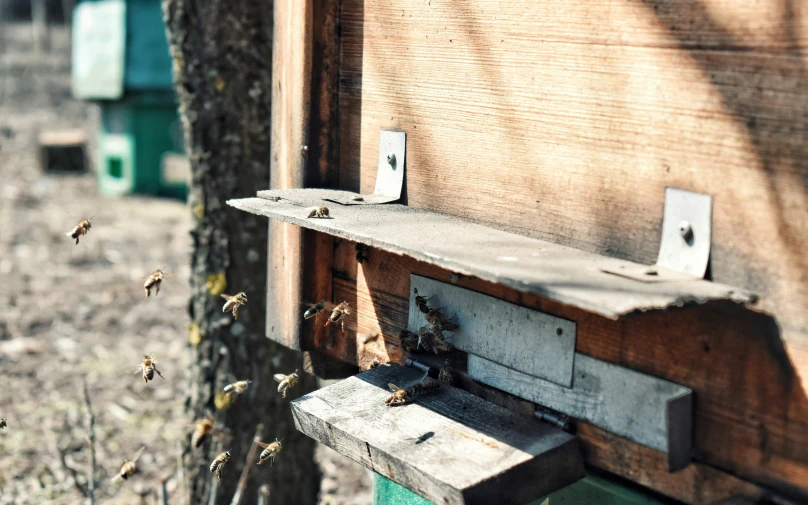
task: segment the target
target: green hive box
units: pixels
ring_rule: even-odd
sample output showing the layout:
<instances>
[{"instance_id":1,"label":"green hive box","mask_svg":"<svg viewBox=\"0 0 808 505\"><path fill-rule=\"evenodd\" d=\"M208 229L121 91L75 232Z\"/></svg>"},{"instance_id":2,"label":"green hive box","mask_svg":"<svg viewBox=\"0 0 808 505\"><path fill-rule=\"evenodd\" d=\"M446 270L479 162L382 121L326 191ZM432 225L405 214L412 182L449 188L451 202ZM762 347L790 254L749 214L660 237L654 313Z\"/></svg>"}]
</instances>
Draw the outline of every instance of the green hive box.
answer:
<instances>
[{"instance_id":1,"label":"green hive box","mask_svg":"<svg viewBox=\"0 0 808 505\"><path fill-rule=\"evenodd\" d=\"M85 0L76 5L74 15L73 90L76 97L97 101L101 108L101 126L97 141L96 172L100 192L113 195L137 193L183 198L187 196L188 163L177 161L182 150L182 135L172 81L171 60L165 33L160 0Z\"/></svg>"},{"instance_id":2,"label":"green hive box","mask_svg":"<svg viewBox=\"0 0 808 505\"><path fill-rule=\"evenodd\" d=\"M663 503L638 491L627 488L609 480L593 476L588 476L583 479L542 499L533 501L526 505L663 505ZM436 505L379 474L374 473L373 486L373 505Z\"/></svg>"}]
</instances>

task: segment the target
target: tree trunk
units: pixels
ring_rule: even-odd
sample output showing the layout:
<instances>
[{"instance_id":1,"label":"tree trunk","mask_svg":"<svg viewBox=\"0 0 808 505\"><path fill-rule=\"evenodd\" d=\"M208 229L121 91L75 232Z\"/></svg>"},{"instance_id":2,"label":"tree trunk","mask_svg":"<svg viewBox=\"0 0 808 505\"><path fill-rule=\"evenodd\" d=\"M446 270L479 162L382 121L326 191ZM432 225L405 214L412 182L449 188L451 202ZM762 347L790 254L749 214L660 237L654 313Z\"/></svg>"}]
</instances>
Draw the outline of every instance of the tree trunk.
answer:
<instances>
[{"instance_id":1,"label":"tree trunk","mask_svg":"<svg viewBox=\"0 0 808 505\"><path fill-rule=\"evenodd\" d=\"M288 374L302 367L302 356L269 341L265 336L267 222L261 218L226 207L226 199L253 196L257 190L269 187L272 0L164 0L164 14L174 66L174 77L184 129L186 151L191 161L192 177L189 204L195 218L193 237L189 340L194 358L186 407L190 417L201 418L207 409L215 413L217 427L228 429L233 439L208 441L200 448L186 450L190 504L209 504L213 480L208 467L218 453L230 448L232 456L216 488L216 503L229 503L236 489L258 423L264 423L263 440L283 439L283 451L273 465L253 466L240 503L256 504L258 486L268 482L274 503L315 504L321 476L313 458L315 442L295 431L287 399L282 399L271 376L276 373ZM238 320L222 312L221 292L232 294L246 290L249 301L239 312ZM248 390L228 407L222 404L221 390L227 383L247 379L254 381ZM292 399L317 387L314 377L302 374L300 383L289 395Z\"/></svg>"}]
</instances>

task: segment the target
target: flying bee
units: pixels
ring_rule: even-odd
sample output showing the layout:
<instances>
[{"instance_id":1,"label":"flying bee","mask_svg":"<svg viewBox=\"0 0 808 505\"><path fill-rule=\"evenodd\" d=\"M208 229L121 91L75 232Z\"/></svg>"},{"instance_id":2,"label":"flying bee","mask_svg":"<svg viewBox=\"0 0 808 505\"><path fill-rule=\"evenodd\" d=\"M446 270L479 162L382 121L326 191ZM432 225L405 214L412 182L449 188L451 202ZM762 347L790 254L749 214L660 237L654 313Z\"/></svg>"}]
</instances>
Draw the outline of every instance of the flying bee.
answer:
<instances>
[{"instance_id":1,"label":"flying bee","mask_svg":"<svg viewBox=\"0 0 808 505\"><path fill-rule=\"evenodd\" d=\"M325 308L325 301L320 301L306 310L303 317L307 320L319 315Z\"/></svg>"},{"instance_id":2,"label":"flying bee","mask_svg":"<svg viewBox=\"0 0 808 505\"><path fill-rule=\"evenodd\" d=\"M402 349L410 352L414 352L418 350L418 343L419 339L417 335L413 333L405 329L401 331L399 337Z\"/></svg>"},{"instance_id":3,"label":"flying bee","mask_svg":"<svg viewBox=\"0 0 808 505\"><path fill-rule=\"evenodd\" d=\"M369 261L367 254L369 247L366 245L357 243L355 244L356 256L356 261L361 264L365 261Z\"/></svg>"},{"instance_id":4,"label":"flying bee","mask_svg":"<svg viewBox=\"0 0 808 505\"><path fill-rule=\"evenodd\" d=\"M417 288L414 288L415 298L415 303L421 312L427 315L431 310L427 303L432 297L419 296Z\"/></svg>"},{"instance_id":5,"label":"flying bee","mask_svg":"<svg viewBox=\"0 0 808 505\"><path fill-rule=\"evenodd\" d=\"M231 456L230 451L226 451L218 455L213 461L210 466L210 472L214 474L217 478L217 480L221 480L221 472L226 463L230 460Z\"/></svg>"},{"instance_id":6,"label":"flying bee","mask_svg":"<svg viewBox=\"0 0 808 505\"><path fill-rule=\"evenodd\" d=\"M133 367L129 371L132 373L136 373L142 371L143 375L144 382L147 383L151 380L153 380L155 372L162 378L164 379L160 371L156 368L157 358L153 358L149 355L145 355L143 361L139 364Z\"/></svg>"},{"instance_id":7,"label":"flying bee","mask_svg":"<svg viewBox=\"0 0 808 505\"><path fill-rule=\"evenodd\" d=\"M247 296L245 292L240 292L235 295L220 294L222 295L220 296L226 300L222 310L224 312L232 312L235 319L238 319L238 308L243 305L247 303Z\"/></svg>"},{"instance_id":8,"label":"flying bee","mask_svg":"<svg viewBox=\"0 0 808 505\"><path fill-rule=\"evenodd\" d=\"M142 446L135 455L132 460L124 460L117 474L113 479L113 481L121 480L126 480L134 474L137 470L136 464L143 451L145 450L145 446Z\"/></svg>"},{"instance_id":9,"label":"flying bee","mask_svg":"<svg viewBox=\"0 0 808 505\"><path fill-rule=\"evenodd\" d=\"M274 462L274 459L278 456L282 448L281 444L282 440L277 439L273 442L268 444L258 441L254 442L264 448L259 457L258 465L263 464L266 460L270 460L271 466Z\"/></svg>"},{"instance_id":10,"label":"flying bee","mask_svg":"<svg viewBox=\"0 0 808 505\"><path fill-rule=\"evenodd\" d=\"M313 217L318 218L329 218L329 209L325 206L320 205L316 207L311 210L307 217L308 219Z\"/></svg>"},{"instance_id":11,"label":"flying bee","mask_svg":"<svg viewBox=\"0 0 808 505\"><path fill-rule=\"evenodd\" d=\"M447 359L445 362L444 367L441 368L439 372L438 379L441 382L448 385L453 385L454 381L453 370L451 364L451 360Z\"/></svg>"},{"instance_id":12,"label":"flying bee","mask_svg":"<svg viewBox=\"0 0 808 505\"><path fill-rule=\"evenodd\" d=\"M407 390L399 388L395 384L389 383L388 387L393 394L388 397L385 401L385 404L390 407L394 406L403 405L411 401L408 394Z\"/></svg>"},{"instance_id":13,"label":"flying bee","mask_svg":"<svg viewBox=\"0 0 808 505\"><path fill-rule=\"evenodd\" d=\"M344 301L335 307L332 311L330 315L328 320L326 321L325 326L328 326L332 323L336 324L341 322L343 332L345 328L345 315L350 315L349 303Z\"/></svg>"},{"instance_id":14,"label":"flying bee","mask_svg":"<svg viewBox=\"0 0 808 505\"><path fill-rule=\"evenodd\" d=\"M252 381L250 380L242 380L225 386L223 391L228 397L233 396L237 397L245 392Z\"/></svg>"},{"instance_id":15,"label":"flying bee","mask_svg":"<svg viewBox=\"0 0 808 505\"><path fill-rule=\"evenodd\" d=\"M75 239L75 244L79 244L79 236L86 235L91 227L91 222L89 221L93 218L87 219L82 219L67 235L74 239Z\"/></svg>"},{"instance_id":16,"label":"flying bee","mask_svg":"<svg viewBox=\"0 0 808 505\"><path fill-rule=\"evenodd\" d=\"M164 269L158 269L153 272L146 278L143 286L147 297L150 297L151 289L153 288L156 290L155 295L158 296L161 284L165 277Z\"/></svg>"},{"instance_id":17,"label":"flying bee","mask_svg":"<svg viewBox=\"0 0 808 505\"><path fill-rule=\"evenodd\" d=\"M273 377L276 382L279 382L278 392L282 394L282 398L286 398L287 390L295 386L299 379L297 368L295 372L289 375L279 374L275 374Z\"/></svg>"},{"instance_id":18,"label":"flying bee","mask_svg":"<svg viewBox=\"0 0 808 505\"><path fill-rule=\"evenodd\" d=\"M191 440L191 445L196 448L200 447L207 438L214 430L215 422L213 416L208 413L205 417L195 422L195 426Z\"/></svg>"},{"instance_id":19,"label":"flying bee","mask_svg":"<svg viewBox=\"0 0 808 505\"><path fill-rule=\"evenodd\" d=\"M7 423L6 419L0 419L0 429L7 427Z\"/></svg>"}]
</instances>

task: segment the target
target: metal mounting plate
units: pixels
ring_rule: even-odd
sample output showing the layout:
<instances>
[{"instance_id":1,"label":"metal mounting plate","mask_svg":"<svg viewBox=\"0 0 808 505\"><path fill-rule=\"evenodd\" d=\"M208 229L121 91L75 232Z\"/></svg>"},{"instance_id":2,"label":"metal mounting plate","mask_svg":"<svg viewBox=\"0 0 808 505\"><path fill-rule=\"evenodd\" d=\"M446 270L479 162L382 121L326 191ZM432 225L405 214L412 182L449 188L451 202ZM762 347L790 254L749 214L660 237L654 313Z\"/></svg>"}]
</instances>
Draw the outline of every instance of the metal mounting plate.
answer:
<instances>
[{"instance_id":1,"label":"metal mounting plate","mask_svg":"<svg viewBox=\"0 0 808 505\"><path fill-rule=\"evenodd\" d=\"M572 386L577 324L571 321L516 305L512 303L450 284L412 274L410 278L410 303L408 321L408 329L415 332L427 322L415 303L415 288L421 296L430 297L429 306L443 309L443 313L449 316L456 315L459 330L451 334L452 345L457 349L486 358L507 367L551 382L567 389Z\"/></svg>"},{"instance_id":2,"label":"metal mounting plate","mask_svg":"<svg viewBox=\"0 0 808 505\"><path fill-rule=\"evenodd\" d=\"M600 269L605 272L644 282L652 283L691 280L695 278L703 279L709 263L711 244L712 196L673 188L666 188L666 194L660 248L656 266L643 266L627 262L619 265L611 265Z\"/></svg>"},{"instance_id":3,"label":"metal mounting plate","mask_svg":"<svg viewBox=\"0 0 808 505\"><path fill-rule=\"evenodd\" d=\"M380 131L377 175L374 192L370 194L358 194L335 198L327 199L344 205L368 205L390 203L400 199L403 186L406 148L406 136L405 132Z\"/></svg>"}]
</instances>

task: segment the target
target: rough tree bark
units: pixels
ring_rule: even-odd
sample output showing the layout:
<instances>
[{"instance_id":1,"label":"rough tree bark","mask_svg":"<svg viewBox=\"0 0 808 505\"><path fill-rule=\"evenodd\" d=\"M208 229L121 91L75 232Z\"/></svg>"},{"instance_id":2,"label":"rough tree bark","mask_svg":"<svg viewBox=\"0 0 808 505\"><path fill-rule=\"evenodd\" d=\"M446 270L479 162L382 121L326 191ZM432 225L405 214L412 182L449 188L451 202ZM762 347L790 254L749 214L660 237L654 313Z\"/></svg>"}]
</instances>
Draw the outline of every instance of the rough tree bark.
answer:
<instances>
[{"instance_id":1,"label":"rough tree bark","mask_svg":"<svg viewBox=\"0 0 808 505\"><path fill-rule=\"evenodd\" d=\"M186 408L190 417L200 418L207 409L215 413L217 425L229 429L233 440L207 442L199 449L186 449L190 504L208 504L213 483L208 467L217 453L230 448L232 456L218 485L216 503L228 503L234 493L258 423L265 423L264 440L283 438L283 451L273 466L263 465L252 469L241 503L256 503L258 486L269 483L274 503L315 504L321 476L313 459L314 442L295 431L288 403L277 392L271 375L303 368L301 356L267 340L264 335L267 224L263 219L226 207L226 199L252 196L269 185L272 0L164 0L163 8L174 66L174 77L185 134L185 147L191 161L192 177L189 204L195 218L192 256L189 346L194 356ZM221 291L231 293L247 291L249 303L239 311L239 321L222 312ZM226 383L251 378L251 388L226 409L219 394ZM316 387L315 378L302 374L301 382L290 396L295 397Z\"/></svg>"}]
</instances>

